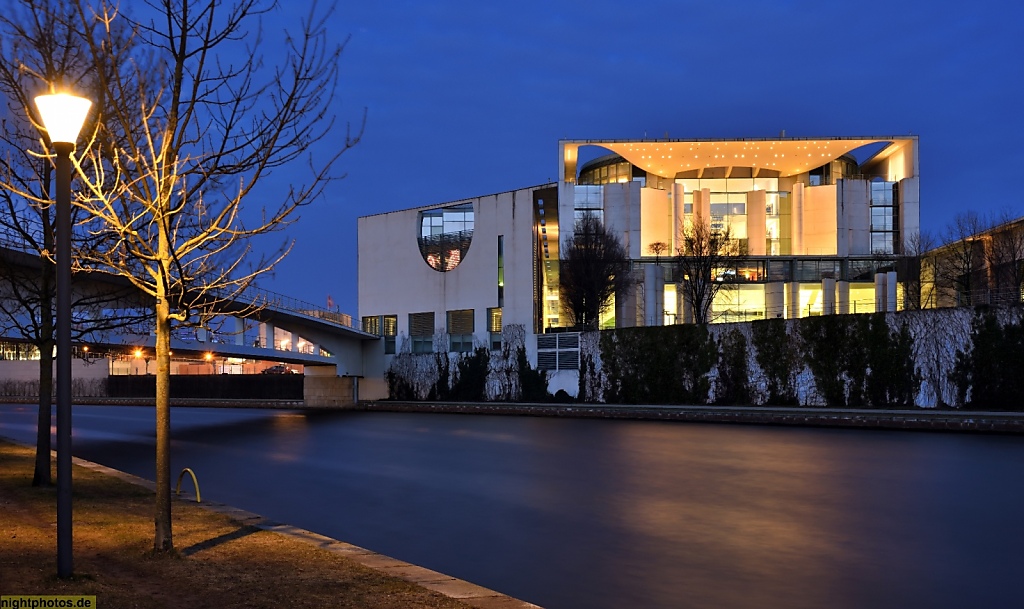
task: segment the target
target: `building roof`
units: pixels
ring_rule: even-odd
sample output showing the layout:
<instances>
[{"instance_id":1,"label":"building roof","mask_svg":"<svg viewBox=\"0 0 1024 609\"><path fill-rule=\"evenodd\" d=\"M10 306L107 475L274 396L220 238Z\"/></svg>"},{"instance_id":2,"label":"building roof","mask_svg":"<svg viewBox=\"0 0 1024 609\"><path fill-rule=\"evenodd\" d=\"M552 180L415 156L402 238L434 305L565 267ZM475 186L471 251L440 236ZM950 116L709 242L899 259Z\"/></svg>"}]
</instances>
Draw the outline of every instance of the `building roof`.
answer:
<instances>
[{"instance_id":1,"label":"building roof","mask_svg":"<svg viewBox=\"0 0 1024 609\"><path fill-rule=\"evenodd\" d=\"M706 139L671 140L565 140L561 142L567 163L574 165L577 148L586 145L600 146L618 154L634 165L650 173L673 179L678 173L709 167L736 166L765 168L777 171L783 176L803 173L836 159L853 150L872 143L907 143L916 140L917 136L790 138Z\"/></svg>"}]
</instances>

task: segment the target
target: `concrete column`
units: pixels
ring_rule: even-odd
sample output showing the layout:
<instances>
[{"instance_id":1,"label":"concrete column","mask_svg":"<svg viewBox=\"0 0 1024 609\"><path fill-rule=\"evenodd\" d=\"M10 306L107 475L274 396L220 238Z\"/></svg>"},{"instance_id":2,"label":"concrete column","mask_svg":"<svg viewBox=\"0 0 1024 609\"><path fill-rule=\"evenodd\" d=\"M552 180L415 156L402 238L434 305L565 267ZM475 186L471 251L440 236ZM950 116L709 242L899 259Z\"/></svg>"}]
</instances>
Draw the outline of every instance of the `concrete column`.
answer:
<instances>
[{"instance_id":1,"label":"concrete column","mask_svg":"<svg viewBox=\"0 0 1024 609\"><path fill-rule=\"evenodd\" d=\"M840 314L850 314L850 305L849 282L847 281L840 280L836 282L837 304L837 312Z\"/></svg>"},{"instance_id":2,"label":"concrete column","mask_svg":"<svg viewBox=\"0 0 1024 609\"><path fill-rule=\"evenodd\" d=\"M836 304L836 280L833 278L823 278L821 287L822 293L822 315L830 315L835 314Z\"/></svg>"},{"instance_id":3,"label":"concrete column","mask_svg":"<svg viewBox=\"0 0 1024 609\"><path fill-rule=\"evenodd\" d=\"M801 255L805 254L803 242L803 235L804 231L803 222L803 213L804 185L800 183L793 184L791 210L791 255Z\"/></svg>"},{"instance_id":4,"label":"concrete column","mask_svg":"<svg viewBox=\"0 0 1024 609\"><path fill-rule=\"evenodd\" d=\"M637 308L636 287L632 286L624 292L617 292L615 296L615 322L616 328L633 327L637 326Z\"/></svg>"},{"instance_id":5,"label":"concrete column","mask_svg":"<svg viewBox=\"0 0 1024 609\"><path fill-rule=\"evenodd\" d=\"M291 352L298 352L299 348L298 344L300 340L299 334L295 332L290 332L291 340Z\"/></svg>"},{"instance_id":6,"label":"concrete column","mask_svg":"<svg viewBox=\"0 0 1024 609\"><path fill-rule=\"evenodd\" d=\"M782 282L773 282L765 284L765 319L781 318L785 317L785 297L784 292L785 284Z\"/></svg>"},{"instance_id":7,"label":"concrete column","mask_svg":"<svg viewBox=\"0 0 1024 609\"><path fill-rule=\"evenodd\" d=\"M710 189L705 188L698 191L694 191L694 200L693 207L696 222L696 216L700 217L702 222L706 225L710 225L711 220L710 203Z\"/></svg>"},{"instance_id":8,"label":"concrete column","mask_svg":"<svg viewBox=\"0 0 1024 609\"><path fill-rule=\"evenodd\" d=\"M886 311L891 312L895 312L897 309L897 287L898 289L897 274L894 270L886 273Z\"/></svg>"},{"instance_id":9,"label":"concrete column","mask_svg":"<svg viewBox=\"0 0 1024 609\"><path fill-rule=\"evenodd\" d=\"M874 278L875 290L875 312L882 312L886 310L886 298L887 294L886 283L886 273L876 273Z\"/></svg>"},{"instance_id":10,"label":"concrete column","mask_svg":"<svg viewBox=\"0 0 1024 609\"><path fill-rule=\"evenodd\" d=\"M683 184L673 183L673 215L672 217L673 225L671 251L670 255L676 255L683 242L683 233L685 225L685 201L684 203L685 194Z\"/></svg>"},{"instance_id":11,"label":"concrete column","mask_svg":"<svg viewBox=\"0 0 1024 609\"><path fill-rule=\"evenodd\" d=\"M678 284L676 293L677 297L677 317L678 323L693 323L694 319L693 310L689 295L682 284Z\"/></svg>"},{"instance_id":12,"label":"concrete column","mask_svg":"<svg viewBox=\"0 0 1024 609\"><path fill-rule=\"evenodd\" d=\"M244 345L245 338L244 334L245 328L245 320L242 318L234 317L234 344L240 346Z\"/></svg>"},{"instance_id":13,"label":"concrete column","mask_svg":"<svg viewBox=\"0 0 1024 609\"><path fill-rule=\"evenodd\" d=\"M276 349L277 345L275 339L275 327L269 322L260 323L260 334L263 338L263 348Z\"/></svg>"},{"instance_id":14,"label":"concrete column","mask_svg":"<svg viewBox=\"0 0 1024 609\"><path fill-rule=\"evenodd\" d=\"M644 301L645 307L644 316L645 326L659 326L664 325L665 308L664 299L664 268L659 265L645 265L644 270Z\"/></svg>"},{"instance_id":15,"label":"concrete column","mask_svg":"<svg viewBox=\"0 0 1024 609\"><path fill-rule=\"evenodd\" d=\"M800 316L800 300L799 296L800 290L800 283L795 281L786 283L786 317L790 319L799 318Z\"/></svg>"},{"instance_id":16,"label":"concrete column","mask_svg":"<svg viewBox=\"0 0 1024 609\"><path fill-rule=\"evenodd\" d=\"M747 227L748 249L749 255L756 256L762 256L766 254L766 193L762 190L757 190L746 193L746 211Z\"/></svg>"}]
</instances>

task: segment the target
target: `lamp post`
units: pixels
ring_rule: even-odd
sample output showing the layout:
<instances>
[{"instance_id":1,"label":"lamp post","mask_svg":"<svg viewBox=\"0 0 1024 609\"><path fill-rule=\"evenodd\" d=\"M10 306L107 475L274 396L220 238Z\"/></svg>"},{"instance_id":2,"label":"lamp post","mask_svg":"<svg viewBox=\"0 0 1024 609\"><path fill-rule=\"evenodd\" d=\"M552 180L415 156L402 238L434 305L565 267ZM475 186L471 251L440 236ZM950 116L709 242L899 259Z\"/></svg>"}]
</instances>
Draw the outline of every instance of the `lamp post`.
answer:
<instances>
[{"instance_id":1,"label":"lamp post","mask_svg":"<svg viewBox=\"0 0 1024 609\"><path fill-rule=\"evenodd\" d=\"M57 303L56 344L56 407L57 487L57 569L59 578L70 578L73 571L72 542L71 400L71 215L70 210L71 156L80 131L91 105L89 100L65 94L37 96L35 101L45 128L56 153L56 299Z\"/></svg>"}]
</instances>

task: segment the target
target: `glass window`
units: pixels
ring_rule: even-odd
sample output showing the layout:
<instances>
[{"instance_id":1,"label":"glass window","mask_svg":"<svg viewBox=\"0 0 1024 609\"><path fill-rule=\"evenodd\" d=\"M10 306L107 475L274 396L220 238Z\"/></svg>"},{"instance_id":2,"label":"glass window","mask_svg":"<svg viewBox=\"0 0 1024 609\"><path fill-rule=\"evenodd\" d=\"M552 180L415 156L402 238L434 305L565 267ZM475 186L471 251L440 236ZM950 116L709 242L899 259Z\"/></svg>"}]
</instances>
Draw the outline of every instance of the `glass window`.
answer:
<instances>
[{"instance_id":1,"label":"glass window","mask_svg":"<svg viewBox=\"0 0 1024 609\"><path fill-rule=\"evenodd\" d=\"M465 203L459 205L428 210L420 212L420 235L418 241L421 254L430 267L441 272L450 271L457 267L465 256L471 243L474 229L474 215L472 203Z\"/></svg>"},{"instance_id":2,"label":"glass window","mask_svg":"<svg viewBox=\"0 0 1024 609\"><path fill-rule=\"evenodd\" d=\"M871 235L871 249L872 253L881 254L890 254L894 253L893 246L893 233L889 232L873 232Z\"/></svg>"},{"instance_id":3,"label":"glass window","mask_svg":"<svg viewBox=\"0 0 1024 609\"><path fill-rule=\"evenodd\" d=\"M487 318L488 330L490 338L489 348L492 350L500 350L502 345L502 309L500 308L491 308L487 309Z\"/></svg>"},{"instance_id":4,"label":"glass window","mask_svg":"<svg viewBox=\"0 0 1024 609\"><path fill-rule=\"evenodd\" d=\"M398 331L398 327L397 323L398 315L385 315L381 317L381 330L384 338L385 354L396 354L396 343Z\"/></svg>"},{"instance_id":5,"label":"glass window","mask_svg":"<svg viewBox=\"0 0 1024 609\"><path fill-rule=\"evenodd\" d=\"M434 318L434 312L425 312L421 313L409 313L409 331L413 353L430 353L433 349L433 336L435 331Z\"/></svg>"},{"instance_id":6,"label":"glass window","mask_svg":"<svg viewBox=\"0 0 1024 609\"><path fill-rule=\"evenodd\" d=\"M449 350L453 352L472 352L474 344L474 309L464 309L462 310L452 310L447 312L447 328L450 342L450 346Z\"/></svg>"},{"instance_id":7,"label":"glass window","mask_svg":"<svg viewBox=\"0 0 1024 609\"><path fill-rule=\"evenodd\" d=\"M363 316L362 321L363 331L367 333L379 336L381 335L380 328L380 316Z\"/></svg>"}]
</instances>

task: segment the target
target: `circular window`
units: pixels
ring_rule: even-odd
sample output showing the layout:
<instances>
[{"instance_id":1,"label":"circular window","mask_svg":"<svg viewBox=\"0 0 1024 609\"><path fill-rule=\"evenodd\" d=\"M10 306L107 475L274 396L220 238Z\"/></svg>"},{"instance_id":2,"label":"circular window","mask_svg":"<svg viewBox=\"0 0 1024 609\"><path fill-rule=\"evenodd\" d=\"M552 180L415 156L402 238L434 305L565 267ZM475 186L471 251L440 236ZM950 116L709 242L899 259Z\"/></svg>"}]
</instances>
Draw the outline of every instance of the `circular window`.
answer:
<instances>
[{"instance_id":1,"label":"circular window","mask_svg":"<svg viewBox=\"0 0 1024 609\"><path fill-rule=\"evenodd\" d=\"M458 266L464 258L471 244L474 226L474 211L471 202L447 207L428 210L420 212L420 232L418 238L419 248L425 262L436 271L445 272L452 270Z\"/></svg>"}]
</instances>

